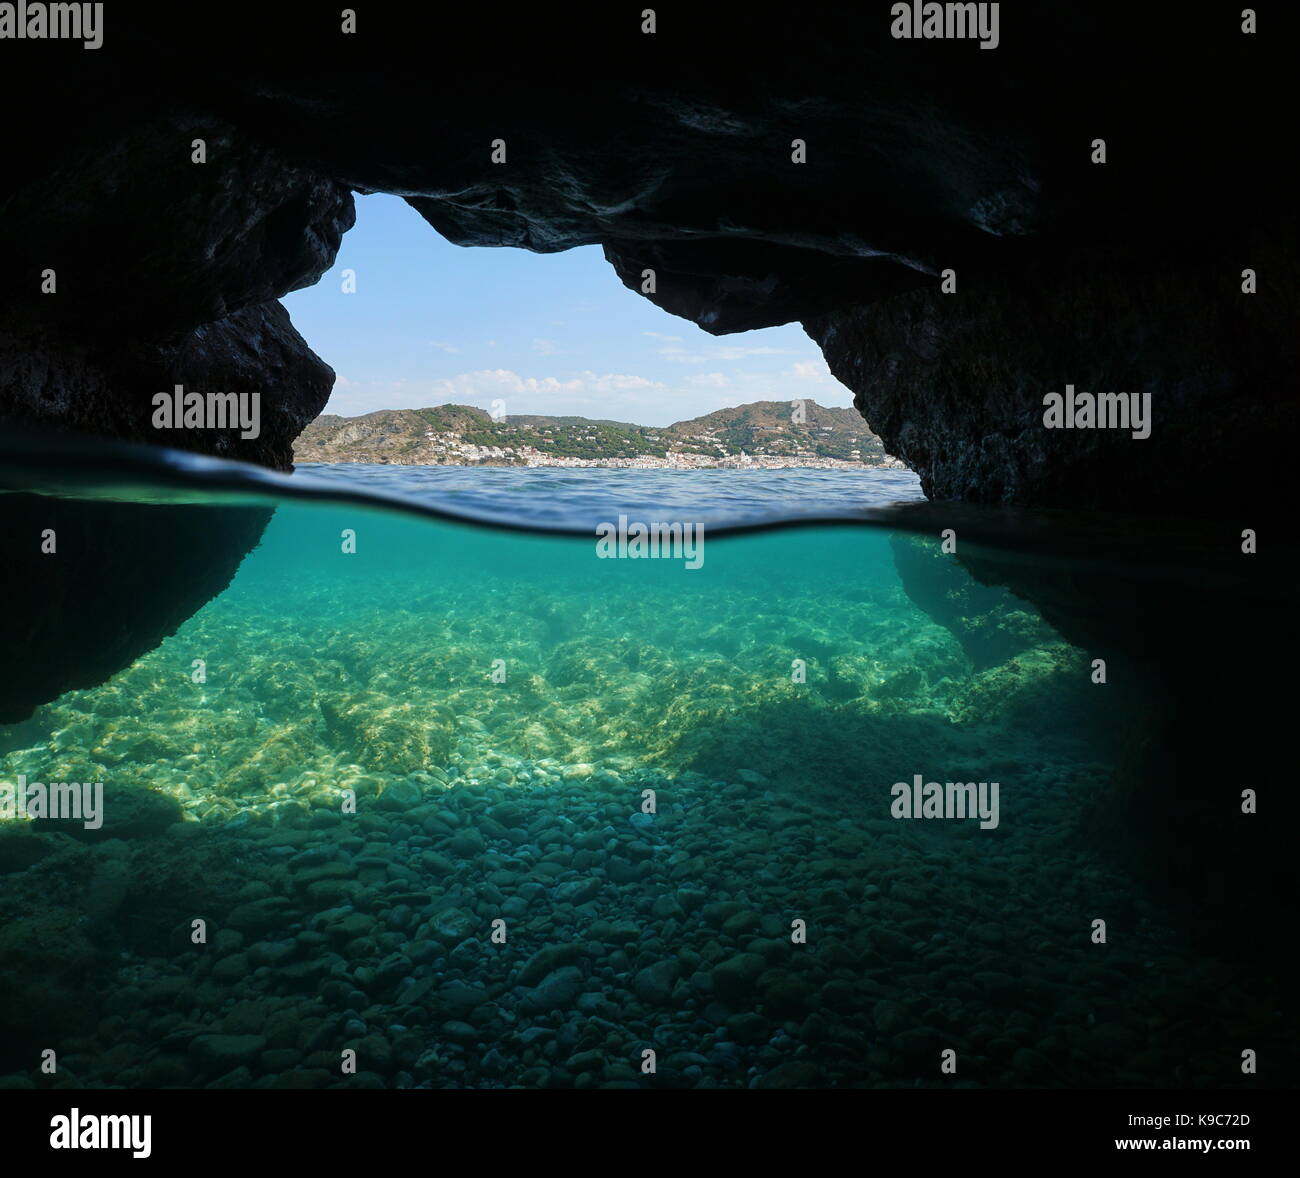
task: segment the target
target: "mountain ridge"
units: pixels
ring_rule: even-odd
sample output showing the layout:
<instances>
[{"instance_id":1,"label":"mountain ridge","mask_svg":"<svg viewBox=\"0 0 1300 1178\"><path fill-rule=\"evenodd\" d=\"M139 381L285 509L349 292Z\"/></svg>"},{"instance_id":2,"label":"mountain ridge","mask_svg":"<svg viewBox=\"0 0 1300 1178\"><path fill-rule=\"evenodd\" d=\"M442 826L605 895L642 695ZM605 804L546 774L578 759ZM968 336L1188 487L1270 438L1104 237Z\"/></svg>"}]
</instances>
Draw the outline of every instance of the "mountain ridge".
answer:
<instances>
[{"instance_id":1,"label":"mountain ridge","mask_svg":"<svg viewBox=\"0 0 1300 1178\"><path fill-rule=\"evenodd\" d=\"M378 410L351 418L324 413L307 426L294 445L294 462L366 462L417 465L520 465L684 467L779 466L898 466L855 409L822 406L806 398L801 401L758 401L721 409L660 428L578 416L518 415L495 420L487 411L471 406L449 404L419 409Z\"/></svg>"}]
</instances>

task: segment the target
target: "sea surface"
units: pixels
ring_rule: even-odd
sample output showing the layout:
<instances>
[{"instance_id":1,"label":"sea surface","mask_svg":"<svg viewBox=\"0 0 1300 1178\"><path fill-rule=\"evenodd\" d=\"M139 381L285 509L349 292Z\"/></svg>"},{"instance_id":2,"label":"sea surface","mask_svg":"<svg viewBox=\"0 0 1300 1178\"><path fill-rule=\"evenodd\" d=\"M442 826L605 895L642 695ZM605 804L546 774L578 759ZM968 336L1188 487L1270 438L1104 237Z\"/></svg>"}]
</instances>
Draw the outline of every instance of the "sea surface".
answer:
<instances>
[{"instance_id":1,"label":"sea surface","mask_svg":"<svg viewBox=\"0 0 1300 1178\"><path fill-rule=\"evenodd\" d=\"M62 691L0 728L0 788L30 782L104 782L103 823L0 818L0 875L9 899L0 932L0 1086L348 1088L1230 1087L1250 1081L1226 1061L1278 1033L1278 1004L1265 979L1201 947L1171 903L1086 834L1086 818L1115 782L1123 709L1093 679L1092 653L1071 645L1023 596L977 579L943 547L939 528L889 507L923 499L908 471L703 472L311 466L287 479L188 456L120 451L65 464L8 457L0 503L26 530L58 510L62 577L85 576L84 612L49 588L22 640L56 647L79 626L107 669L104 682ZM132 651L131 635L148 630L129 601L94 595L125 550L151 570L132 593L167 608L195 592L161 642ZM595 529L627 521L704 526L695 551L602 556ZM913 784L971 783L980 813L911 813ZM1123 933L1099 948L1091 922L1100 911ZM56 1076L38 1070L44 1046L60 1053ZM248 553L222 564L245 531Z\"/></svg>"},{"instance_id":2,"label":"sea surface","mask_svg":"<svg viewBox=\"0 0 1300 1178\"><path fill-rule=\"evenodd\" d=\"M582 468L534 468L353 464L299 464L300 476L333 480L341 485L405 495L447 510L462 510L520 523L582 528L622 512L634 518L651 512L713 525L751 523L860 512L862 508L924 500L918 477L910 471L895 469L832 470L795 468L769 471L724 469L691 471Z\"/></svg>"}]
</instances>

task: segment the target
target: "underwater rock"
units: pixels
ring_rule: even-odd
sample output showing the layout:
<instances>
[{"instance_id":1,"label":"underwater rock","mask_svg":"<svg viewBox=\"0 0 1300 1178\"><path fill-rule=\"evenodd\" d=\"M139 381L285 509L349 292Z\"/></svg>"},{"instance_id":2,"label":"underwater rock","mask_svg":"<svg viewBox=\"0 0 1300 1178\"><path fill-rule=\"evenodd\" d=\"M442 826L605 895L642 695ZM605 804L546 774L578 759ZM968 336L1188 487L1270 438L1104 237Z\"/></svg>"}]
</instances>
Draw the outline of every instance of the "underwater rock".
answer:
<instances>
[{"instance_id":1,"label":"underwater rock","mask_svg":"<svg viewBox=\"0 0 1300 1178\"><path fill-rule=\"evenodd\" d=\"M346 744L361 765L374 772L405 776L432 765L441 766L448 762L455 737L454 719L446 708L418 708L409 702L396 700L379 692L324 694L318 704L327 729Z\"/></svg>"},{"instance_id":2,"label":"underwater rock","mask_svg":"<svg viewBox=\"0 0 1300 1178\"><path fill-rule=\"evenodd\" d=\"M792 1060L781 1064L765 1074L756 1085L760 1089L776 1089L817 1088L824 1087L826 1083L825 1075L822 1069L810 1061Z\"/></svg>"},{"instance_id":3,"label":"underwater rock","mask_svg":"<svg viewBox=\"0 0 1300 1178\"><path fill-rule=\"evenodd\" d=\"M423 799L423 791L416 782L408 780L394 782L383 791L378 800L377 804L380 809L400 811L410 809L420 804Z\"/></svg>"},{"instance_id":4,"label":"underwater rock","mask_svg":"<svg viewBox=\"0 0 1300 1178\"><path fill-rule=\"evenodd\" d=\"M563 966L585 958L591 951L583 944L576 941L545 946L535 952L524 965L520 971L518 978L519 983L525 986L533 986L546 976ZM593 930L592 934L593 938L598 934Z\"/></svg>"},{"instance_id":5,"label":"underwater rock","mask_svg":"<svg viewBox=\"0 0 1300 1178\"><path fill-rule=\"evenodd\" d=\"M238 904L227 913L226 920L230 926L254 936L281 930L288 921L288 914L291 909L289 901L285 897L273 896Z\"/></svg>"},{"instance_id":6,"label":"underwater rock","mask_svg":"<svg viewBox=\"0 0 1300 1178\"><path fill-rule=\"evenodd\" d=\"M525 1009L541 1013L569 1007L583 991L585 983L582 972L573 966L563 966L547 975L534 987L523 995L521 1003Z\"/></svg>"},{"instance_id":7,"label":"underwater rock","mask_svg":"<svg viewBox=\"0 0 1300 1178\"><path fill-rule=\"evenodd\" d=\"M815 1003L816 989L810 982L781 969L768 971L759 981L760 999L764 1012L773 1018L781 1021L800 1020L808 1013Z\"/></svg>"},{"instance_id":8,"label":"underwater rock","mask_svg":"<svg viewBox=\"0 0 1300 1178\"><path fill-rule=\"evenodd\" d=\"M932 619L950 631L962 646L977 671L999 664L1029 648L1059 641L1054 633L1006 589L977 582L953 554L942 552L938 539L890 531L889 543L898 575L909 598Z\"/></svg>"},{"instance_id":9,"label":"underwater rock","mask_svg":"<svg viewBox=\"0 0 1300 1178\"><path fill-rule=\"evenodd\" d=\"M75 909L29 897L0 923L0 961L5 962L0 974L0 1062L17 1064L19 1048L41 1043L43 1038L81 1031L93 1023L98 1007L97 956L88 938L86 922Z\"/></svg>"},{"instance_id":10,"label":"underwater rock","mask_svg":"<svg viewBox=\"0 0 1300 1178\"><path fill-rule=\"evenodd\" d=\"M469 829L457 833L447 840L446 847L453 854L463 859L473 858L481 854L485 848L485 843L482 835L477 829Z\"/></svg>"},{"instance_id":11,"label":"underwater rock","mask_svg":"<svg viewBox=\"0 0 1300 1178\"><path fill-rule=\"evenodd\" d=\"M554 894L556 901L576 906L584 904L598 896L602 889L602 881L593 878L568 881L557 885Z\"/></svg>"},{"instance_id":12,"label":"underwater rock","mask_svg":"<svg viewBox=\"0 0 1300 1178\"><path fill-rule=\"evenodd\" d=\"M0 611L0 644L22 673L0 676L0 724L25 719L34 708L74 688L94 687L125 667L177 629L198 608L227 587L244 556L258 541L272 513L266 509L231 509L218 513L195 507L67 500L40 495L4 494L5 527L0 533L4 609ZM40 537L47 528L57 535L57 557L41 552ZM94 586L94 609L85 607L87 586ZM188 676L188 663L175 673Z\"/></svg>"},{"instance_id":13,"label":"underwater rock","mask_svg":"<svg viewBox=\"0 0 1300 1178\"><path fill-rule=\"evenodd\" d=\"M734 955L716 966L712 971L713 988L720 998L732 1005L746 1001L756 991L760 976L766 968L765 960L756 953L745 952Z\"/></svg>"},{"instance_id":14,"label":"underwater rock","mask_svg":"<svg viewBox=\"0 0 1300 1178\"><path fill-rule=\"evenodd\" d=\"M97 928L114 919L128 898L132 883L132 864L125 844L117 841L105 844L87 888L85 905L88 917Z\"/></svg>"},{"instance_id":15,"label":"underwater rock","mask_svg":"<svg viewBox=\"0 0 1300 1178\"><path fill-rule=\"evenodd\" d=\"M754 1046L766 1042L771 1034L772 1025L768 1019L755 1012L741 1012L729 1017L726 1022L727 1031L736 1042L745 1046Z\"/></svg>"},{"instance_id":16,"label":"underwater rock","mask_svg":"<svg viewBox=\"0 0 1300 1178\"><path fill-rule=\"evenodd\" d=\"M514 828L526 824L528 817L526 811L516 803L506 801L492 806L488 812L492 819L507 828Z\"/></svg>"},{"instance_id":17,"label":"underwater rock","mask_svg":"<svg viewBox=\"0 0 1300 1178\"><path fill-rule=\"evenodd\" d=\"M106 937L93 990L107 996L106 1010L60 1067L90 1083L303 1087L336 1084L338 1037L358 1051L368 1087L655 1086L636 1070L636 1047L660 1042L663 1087L909 1087L931 1075L938 1043L978 1057L989 1083L1147 1083L1187 1063L1182 1052L1161 1049L1168 1020L1201 1013L1216 982L1172 928L1139 922L1135 930L1150 976L1168 979L1133 1002L1114 1001L1136 967L1117 939L1114 953L1096 956L1070 916L1084 899L1125 922L1149 915L1125 878L1073 839L1044 844L1043 832L1060 822L1060 784L1047 773L1025 782L1007 843L937 861L900 824L871 819L872 809L843 790L821 799L785 787L775 772L768 787L726 786L698 774L661 779L661 819L677 814L673 861L651 855L643 888L604 887L580 916L551 903L554 892L600 869L629 835L609 825L623 806L592 800L592 785L482 786L439 795L439 829L461 831L507 801L524 813L520 827L543 845L493 866L483 856L463 861L458 881L422 869L430 838L405 812L365 812L346 822L251 812L246 822L213 834L126 841L87 847L59 838L65 863L36 862L22 886L121 878L129 855L133 885L147 893L184 884L184 874L212 875L235 908L191 892L164 920L175 931L170 944L122 957L108 925L160 923L159 911L139 911L136 894L98 929ZM545 914L540 941L513 978L482 954L483 919L508 893ZM299 887L376 863L388 868L348 905L325 910ZM792 951L784 914L793 902L817 930L815 952ZM1269 1019L1273 1005L1242 1000L1235 974L1225 1001ZM1233 1045L1251 1023L1217 1025L1217 1015L1204 1032ZM192 944L189 921L197 911L210 917L210 945ZM1052 1041L1050 1072L1016 1052ZM554 882L524 881L540 861L563 867ZM456 922L444 941L431 932L433 907ZM971 1017L940 1031L939 1010L969 1010ZM573 864L579 838L592 843L590 864ZM239 864L232 878L213 871L214 861Z\"/></svg>"},{"instance_id":18,"label":"underwater rock","mask_svg":"<svg viewBox=\"0 0 1300 1178\"><path fill-rule=\"evenodd\" d=\"M15 872L21 872L38 862L53 849L51 840L20 830L1 830L0 835L0 875Z\"/></svg>"},{"instance_id":19,"label":"underwater rock","mask_svg":"<svg viewBox=\"0 0 1300 1178\"><path fill-rule=\"evenodd\" d=\"M426 872L433 876L438 877L450 875L456 871L456 866L450 860L434 851L424 851L420 858L421 865Z\"/></svg>"},{"instance_id":20,"label":"underwater rock","mask_svg":"<svg viewBox=\"0 0 1300 1178\"><path fill-rule=\"evenodd\" d=\"M1004 662L979 672L966 683L951 704L948 714L955 722L986 722L1001 717L1011 724L1043 723L1054 724L1070 723L1091 730L1097 726L1097 718L1087 694L1094 688L1089 679L1087 659L1077 650L1062 642L1058 642L1015 653Z\"/></svg>"},{"instance_id":21,"label":"underwater rock","mask_svg":"<svg viewBox=\"0 0 1300 1178\"><path fill-rule=\"evenodd\" d=\"M679 966L676 960L666 959L654 963L637 972L634 982L634 989L638 999L650 1006L663 1006L671 1000L674 985L679 975Z\"/></svg>"},{"instance_id":22,"label":"underwater rock","mask_svg":"<svg viewBox=\"0 0 1300 1178\"><path fill-rule=\"evenodd\" d=\"M220 1075L238 1066L253 1063L267 1046L266 1039L258 1035L207 1034L198 1036L190 1044L190 1054L197 1064L210 1074ZM248 1087L247 1082L235 1086Z\"/></svg>"},{"instance_id":23,"label":"underwater rock","mask_svg":"<svg viewBox=\"0 0 1300 1178\"><path fill-rule=\"evenodd\" d=\"M182 819L182 812L175 798L162 792L120 783L104 782L102 821L98 827L88 828L81 819L43 817L33 820L33 830L63 833L83 842L97 842L102 840L143 838L159 834Z\"/></svg>"}]
</instances>

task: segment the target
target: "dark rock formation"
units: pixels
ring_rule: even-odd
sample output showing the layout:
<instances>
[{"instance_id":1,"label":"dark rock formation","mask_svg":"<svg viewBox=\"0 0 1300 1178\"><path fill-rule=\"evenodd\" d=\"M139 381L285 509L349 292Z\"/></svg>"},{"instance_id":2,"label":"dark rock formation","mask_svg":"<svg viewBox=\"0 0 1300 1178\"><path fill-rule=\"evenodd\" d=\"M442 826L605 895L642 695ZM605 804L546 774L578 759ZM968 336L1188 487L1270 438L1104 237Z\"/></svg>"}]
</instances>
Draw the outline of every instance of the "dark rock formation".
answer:
<instances>
[{"instance_id":1,"label":"dark rock formation","mask_svg":"<svg viewBox=\"0 0 1300 1178\"><path fill-rule=\"evenodd\" d=\"M145 100L149 63L122 53L10 44L1 87L18 111L51 88L49 119L17 119L7 129L5 174L0 183L0 418L8 427L39 427L186 449L290 470L293 440L325 405L335 376L295 331L277 296L315 281L330 264L353 217L351 193L336 180L302 168L234 125L176 101ZM214 512L192 507L72 501L37 495L4 495L2 641L15 669L0 683L0 722L15 722L68 689L94 686L154 647L226 585L271 518L268 509ZM153 426L153 396L179 386L191 393L257 393L261 399L258 436L242 438L238 429L157 429ZM47 527L57 534L57 555L42 553L41 534ZM195 141L202 140L207 162L194 163Z\"/></svg>"},{"instance_id":2,"label":"dark rock formation","mask_svg":"<svg viewBox=\"0 0 1300 1178\"><path fill-rule=\"evenodd\" d=\"M805 326L889 450L918 472L927 495L939 499L1176 514L1229 514L1267 503L1300 433L1300 403L1293 390L1300 359L1300 337L1293 328L1300 305L1296 251L1282 234L1231 254L1173 256L1160 265L1135 266L1115 258L1047 259L1005 274L977 278L948 295L931 286L867 306L844 308L810 319ZM1150 397L1150 435L1139 439L1126 429L1047 429L1044 425L1044 394L1065 393L1067 384L1093 393L1123 392ZM1269 282L1253 296L1242 293L1243 261L1268 259ZM1214 474L1229 463L1234 471L1228 485Z\"/></svg>"},{"instance_id":3,"label":"dark rock formation","mask_svg":"<svg viewBox=\"0 0 1300 1178\"><path fill-rule=\"evenodd\" d=\"M128 54L92 62L41 55L34 68L68 73L57 86L68 132L39 138L32 126L19 126L5 151L21 163L0 186L0 249L6 261L0 304L0 416L9 421L195 450L289 469L293 437L324 408L334 374L313 355L274 299L313 282L328 268L354 216L351 193L336 180L303 169L228 122L175 102L169 110L142 103ZM239 439L231 431L163 432L150 425L150 398L181 383L191 392L259 392L266 426L257 439ZM14 91L36 82L19 69L5 75Z\"/></svg>"},{"instance_id":4,"label":"dark rock formation","mask_svg":"<svg viewBox=\"0 0 1300 1178\"><path fill-rule=\"evenodd\" d=\"M662 8L649 35L640 10L609 5L510 10L489 24L481 14L389 7L360 13L355 33L341 32L339 11L326 5L195 7L167 15L113 10L99 51L13 52L0 91L12 110L39 94L44 118L8 126L9 180L0 181L1 330L51 372L63 348L34 338L55 329L75 354L93 335L143 347L220 320L229 339L261 330L230 315L312 281L327 267L352 216L347 187L403 194L433 227L457 243L550 251L601 242L619 277L639 291L654 269L654 301L716 333L805 319L876 430L915 465L934 494L992 501L1165 509L1187 500L1216 433L1231 447L1256 439L1292 359L1275 345L1297 306L1273 240L1289 216L1268 111L1270 75L1286 44L1278 11L1261 9L1258 34L1242 34L1240 6L1217 4L1193 16L1102 2L1068 9L1003 3L996 49L968 40L894 40L888 6L801 12L760 4ZM1048 391L1066 383L1154 393L1157 430L1145 444L1038 429L1027 412ZM311 407L319 392L274 360L264 374L265 395ZM31 382L0 378L0 416L31 418ZM41 411L54 424L92 427L91 417L54 398ZM283 466L283 449L236 446L234 452ZM95 415L100 432L117 436L130 413ZM1240 485L1217 499L1226 512L1260 490ZM1239 272L1258 268L1261 294L1241 296ZM957 270L960 295L937 295L938 274ZM1119 475L1104 492L1085 473L1105 465ZM58 295L37 294L43 269L58 271ZM1107 163L1090 161L1095 138L1107 140ZM193 140L206 141L207 163L191 162ZM116 397L139 394L113 376Z\"/></svg>"},{"instance_id":5,"label":"dark rock formation","mask_svg":"<svg viewBox=\"0 0 1300 1178\"><path fill-rule=\"evenodd\" d=\"M64 429L121 440L163 445L258 463L278 469L291 469L293 440L322 411L335 375L307 346L278 301L245 307L226 317L159 340L111 340L96 336L71 337L36 324L0 333L0 369L4 374L7 418L11 424L30 428L54 424ZM155 429L153 396L171 392L181 384L187 393L256 393L262 397L258 437L244 439L237 428L215 430Z\"/></svg>"},{"instance_id":6,"label":"dark rock formation","mask_svg":"<svg viewBox=\"0 0 1300 1178\"><path fill-rule=\"evenodd\" d=\"M33 708L70 690L97 686L169 636L203 604L227 587L245 554L257 544L273 511L261 508L215 510L196 506L87 501L44 495L0 492L5 516L0 551L4 575L0 590L0 647L5 653L6 674L0 677L0 725L28 718ZM42 534L48 529L56 535L56 554L42 552ZM188 665L179 665L176 675L189 675Z\"/></svg>"},{"instance_id":7,"label":"dark rock formation","mask_svg":"<svg viewBox=\"0 0 1300 1178\"><path fill-rule=\"evenodd\" d=\"M1052 637L1038 617L999 584L985 585L975 580L952 556L943 552L938 539L897 532L889 536L895 567L909 598L933 620L951 631L977 671L993 666Z\"/></svg>"},{"instance_id":8,"label":"dark rock formation","mask_svg":"<svg viewBox=\"0 0 1300 1178\"><path fill-rule=\"evenodd\" d=\"M155 339L220 319L248 305L262 303L312 283L331 265L342 235L354 222L351 193L336 181L301 169L224 121L180 108L168 114L105 128L92 142L73 142L44 169L29 169L0 198L8 258L4 305L10 314L22 311L42 322L107 339ZM57 293L43 293L41 280L46 268L56 271ZM194 162L195 142L202 141L205 162Z\"/></svg>"},{"instance_id":9,"label":"dark rock formation","mask_svg":"<svg viewBox=\"0 0 1300 1178\"><path fill-rule=\"evenodd\" d=\"M642 242L605 247L605 254L624 285L643 294L648 272L654 275L654 293L648 295L657 305L712 332L730 332L778 325L867 299L874 300L931 284L926 274L884 261L872 264L856 258L834 258L815 250L759 241L722 239L698 241Z\"/></svg>"},{"instance_id":10,"label":"dark rock formation","mask_svg":"<svg viewBox=\"0 0 1300 1178\"><path fill-rule=\"evenodd\" d=\"M1093 734L1101 753L1117 747L1116 768L1085 819L1090 833L1191 915L1190 926L1227 957L1264 955L1293 900L1289 845L1300 811L1291 788L1291 694L1279 687L1279 676L1300 639L1289 576L1295 548L1282 540L1255 555L1242 553L1240 534L1220 522L1157 521L1131 516L1016 511L1004 513L944 504L922 504L902 515L934 538L896 538L894 555L909 595L967 644L973 611L977 634L1007 608L996 605L1007 590L1035 606L1054 629L1093 660L1104 660L1105 683L1090 681L1084 690L1106 693L1114 731ZM937 536L944 526L957 532L957 553L941 555ZM1014 539L1003 533L1001 549L988 544L1005 521L1015 523ZM1243 813L1244 790L1256 791L1256 814ZM1076 724L1083 718L1060 714L1051 723Z\"/></svg>"}]
</instances>

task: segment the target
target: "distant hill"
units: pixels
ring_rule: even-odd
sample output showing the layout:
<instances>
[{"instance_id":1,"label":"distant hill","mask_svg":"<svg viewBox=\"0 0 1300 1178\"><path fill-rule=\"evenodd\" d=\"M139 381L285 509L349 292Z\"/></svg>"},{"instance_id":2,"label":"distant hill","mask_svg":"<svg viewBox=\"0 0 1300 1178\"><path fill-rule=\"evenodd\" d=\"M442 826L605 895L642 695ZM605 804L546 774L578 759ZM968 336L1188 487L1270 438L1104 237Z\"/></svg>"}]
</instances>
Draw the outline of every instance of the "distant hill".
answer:
<instances>
[{"instance_id":1,"label":"distant hill","mask_svg":"<svg viewBox=\"0 0 1300 1178\"><path fill-rule=\"evenodd\" d=\"M570 416L519 415L496 421L485 411L471 406L448 405L416 410L383 410L352 418L326 414L313 421L295 442L295 462L354 462L423 465L545 465L686 466L896 465L855 409L823 407L804 400L805 421L795 423L790 401L763 401L720 410L663 428Z\"/></svg>"}]
</instances>

